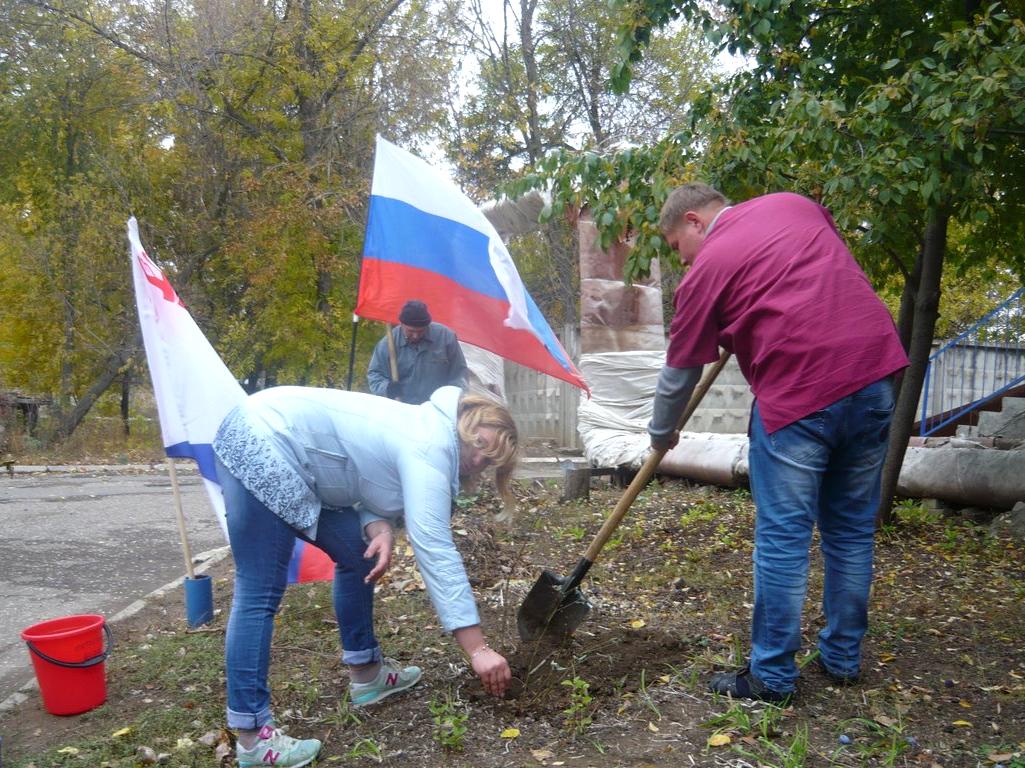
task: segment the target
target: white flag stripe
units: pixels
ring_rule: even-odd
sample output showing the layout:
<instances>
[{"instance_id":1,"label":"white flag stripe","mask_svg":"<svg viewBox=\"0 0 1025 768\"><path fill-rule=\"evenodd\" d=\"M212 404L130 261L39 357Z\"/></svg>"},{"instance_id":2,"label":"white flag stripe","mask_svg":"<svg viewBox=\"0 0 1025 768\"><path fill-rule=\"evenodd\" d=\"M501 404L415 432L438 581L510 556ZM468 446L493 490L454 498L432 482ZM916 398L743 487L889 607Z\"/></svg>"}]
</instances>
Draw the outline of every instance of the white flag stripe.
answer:
<instances>
[{"instance_id":1,"label":"white flag stripe","mask_svg":"<svg viewBox=\"0 0 1025 768\"><path fill-rule=\"evenodd\" d=\"M510 310L505 322L508 327L525 330L540 336L528 320L526 290L505 244L489 220L452 181L421 159L378 136L376 143L375 164L372 187L372 195L400 200L426 213L454 221L481 232L489 239L489 260L510 304Z\"/></svg>"},{"instance_id":2,"label":"white flag stripe","mask_svg":"<svg viewBox=\"0 0 1025 768\"><path fill-rule=\"evenodd\" d=\"M223 499L213 471L212 443L218 427L229 411L247 395L190 316L161 270L147 256L139 238L136 219L127 221L137 307L165 448L169 455L194 457L198 462L210 500L222 529L226 532Z\"/></svg>"}]
</instances>

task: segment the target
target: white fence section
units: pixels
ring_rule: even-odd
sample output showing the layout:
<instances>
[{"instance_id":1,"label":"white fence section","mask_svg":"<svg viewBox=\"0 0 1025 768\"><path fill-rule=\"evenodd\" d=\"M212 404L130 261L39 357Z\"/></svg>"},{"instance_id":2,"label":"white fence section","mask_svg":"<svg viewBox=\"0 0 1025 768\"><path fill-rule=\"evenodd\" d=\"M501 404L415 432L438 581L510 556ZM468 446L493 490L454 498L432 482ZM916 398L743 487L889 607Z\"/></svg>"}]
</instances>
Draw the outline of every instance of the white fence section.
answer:
<instances>
[{"instance_id":1,"label":"white fence section","mask_svg":"<svg viewBox=\"0 0 1025 768\"><path fill-rule=\"evenodd\" d=\"M917 413L922 422L920 432L924 435L939 429L970 410L1019 385L1025 380L1025 346L1020 341L1016 344L971 344L945 345L930 358L930 366L923 391L919 401ZM979 413L974 418L981 418L983 414Z\"/></svg>"},{"instance_id":2,"label":"white fence section","mask_svg":"<svg viewBox=\"0 0 1025 768\"><path fill-rule=\"evenodd\" d=\"M577 411L581 390L568 383L506 360L505 365L505 390L506 400L519 429L522 440L550 440L565 448L580 448L580 442L577 430ZM570 358L576 363L579 357L579 335L575 326L565 325L560 340Z\"/></svg>"}]
</instances>

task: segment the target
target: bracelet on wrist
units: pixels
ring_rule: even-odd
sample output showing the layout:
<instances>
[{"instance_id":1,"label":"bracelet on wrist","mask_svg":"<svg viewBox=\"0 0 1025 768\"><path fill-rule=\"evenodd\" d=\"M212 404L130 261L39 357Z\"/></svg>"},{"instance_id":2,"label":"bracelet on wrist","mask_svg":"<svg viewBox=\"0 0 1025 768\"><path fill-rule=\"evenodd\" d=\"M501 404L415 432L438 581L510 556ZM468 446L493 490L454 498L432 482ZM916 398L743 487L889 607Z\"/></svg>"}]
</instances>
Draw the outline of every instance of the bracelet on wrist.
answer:
<instances>
[{"instance_id":1,"label":"bracelet on wrist","mask_svg":"<svg viewBox=\"0 0 1025 768\"><path fill-rule=\"evenodd\" d=\"M469 657L471 661L483 652L492 650L488 644L485 643L477 649L471 653Z\"/></svg>"}]
</instances>

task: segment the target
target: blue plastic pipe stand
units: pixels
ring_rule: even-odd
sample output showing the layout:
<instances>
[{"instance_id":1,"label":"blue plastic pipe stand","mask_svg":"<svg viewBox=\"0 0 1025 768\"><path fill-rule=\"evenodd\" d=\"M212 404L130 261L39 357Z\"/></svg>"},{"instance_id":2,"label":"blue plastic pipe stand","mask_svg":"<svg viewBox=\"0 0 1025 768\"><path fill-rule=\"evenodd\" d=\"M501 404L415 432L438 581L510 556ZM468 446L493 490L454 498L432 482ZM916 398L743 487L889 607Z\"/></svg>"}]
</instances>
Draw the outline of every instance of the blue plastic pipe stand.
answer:
<instances>
[{"instance_id":1,"label":"blue plastic pipe stand","mask_svg":"<svg viewBox=\"0 0 1025 768\"><path fill-rule=\"evenodd\" d=\"M186 615L188 626L194 628L209 623L213 617L213 604L212 581L209 575L202 574L192 578L185 578L184 584Z\"/></svg>"}]
</instances>

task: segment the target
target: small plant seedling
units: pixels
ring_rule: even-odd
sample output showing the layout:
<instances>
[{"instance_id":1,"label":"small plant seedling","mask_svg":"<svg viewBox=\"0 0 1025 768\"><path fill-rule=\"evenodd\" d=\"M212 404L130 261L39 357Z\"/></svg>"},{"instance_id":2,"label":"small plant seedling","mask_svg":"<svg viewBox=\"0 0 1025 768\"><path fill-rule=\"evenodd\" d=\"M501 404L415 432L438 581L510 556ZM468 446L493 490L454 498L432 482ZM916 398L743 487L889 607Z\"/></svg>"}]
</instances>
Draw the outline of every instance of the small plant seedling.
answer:
<instances>
[{"instance_id":1,"label":"small plant seedling","mask_svg":"<svg viewBox=\"0 0 1025 768\"><path fill-rule=\"evenodd\" d=\"M348 692L347 690L336 706L334 713L330 716L329 720L338 726L343 728L349 726L358 726L363 722L352 705Z\"/></svg>"},{"instance_id":2,"label":"small plant seedling","mask_svg":"<svg viewBox=\"0 0 1025 768\"><path fill-rule=\"evenodd\" d=\"M654 713L656 720L662 720L662 715L656 704L654 702L648 690L648 686L646 682L646 670L642 669L640 681L641 701Z\"/></svg>"},{"instance_id":3,"label":"small plant seedling","mask_svg":"<svg viewBox=\"0 0 1025 768\"><path fill-rule=\"evenodd\" d=\"M753 723L750 710L738 703L734 703L731 707L724 712L714 716L708 720L701 723L702 726L716 728L715 733L730 731L745 735L751 734Z\"/></svg>"},{"instance_id":4,"label":"small plant seedling","mask_svg":"<svg viewBox=\"0 0 1025 768\"><path fill-rule=\"evenodd\" d=\"M347 756L356 759L364 757L372 759L379 763L383 760L380 746L372 739L368 738L363 738L356 742L352 749L347 754Z\"/></svg>"},{"instance_id":5,"label":"small plant seedling","mask_svg":"<svg viewBox=\"0 0 1025 768\"><path fill-rule=\"evenodd\" d=\"M581 540L587 531L581 526L575 525L565 529L565 535L577 541Z\"/></svg>"},{"instance_id":6,"label":"small plant seedling","mask_svg":"<svg viewBox=\"0 0 1025 768\"><path fill-rule=\"evenodd\" d=\"M434 740L444 749L451 752L462 751L464 747L464 737L467 730L468 713L449 693L442 699L434 698L428 706L434 722L433 735Z\"/></svg>"},{"instance_id":7,"label":"small plant seedling","mask_svg":"<svg viewBox=\"0 0 1025 768\"><path fill-rule=\"evenodd\" d=\"M586 731L592 722L592 718L590 714L593 699L589 690L589 683L577 676L576 676L569 680L562 680L561 685L570 687L570 706L563 710L565 717L565 724L568 730L575 735L579 735Z\"/></svg>"}]
</instances>

